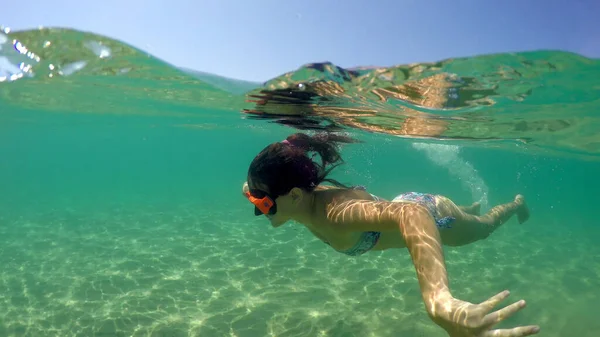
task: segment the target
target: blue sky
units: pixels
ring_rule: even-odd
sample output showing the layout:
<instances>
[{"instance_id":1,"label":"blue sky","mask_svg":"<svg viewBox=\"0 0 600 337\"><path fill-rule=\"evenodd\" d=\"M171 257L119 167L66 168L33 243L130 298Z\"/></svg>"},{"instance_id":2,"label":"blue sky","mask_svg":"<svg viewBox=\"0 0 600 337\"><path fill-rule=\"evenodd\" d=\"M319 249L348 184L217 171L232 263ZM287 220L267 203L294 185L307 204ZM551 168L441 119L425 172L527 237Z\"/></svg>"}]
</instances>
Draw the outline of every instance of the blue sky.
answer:
<instances>
[{"instance_id":1,"label":"blue sky","mask_svg":"<svg viewBox=\"0 0 600 337\"><path fill-rule=\"evenodd\" d=\"M25 2L7 1L1 6L0 24L19 30L45 26L68 27L97 33L121 40L142 49L171 64L244 80L263 81L310 62L329 61L343 67L366 65L391 65L481 54L546 49L556 49L576 52L589 57L600 57L600 24L595 23L600 15L600 0L452 0L348 0L257 1L233 0L116 0L90 1L59 0L47 1L35 0Z\"/></svg>"}]
</instances>

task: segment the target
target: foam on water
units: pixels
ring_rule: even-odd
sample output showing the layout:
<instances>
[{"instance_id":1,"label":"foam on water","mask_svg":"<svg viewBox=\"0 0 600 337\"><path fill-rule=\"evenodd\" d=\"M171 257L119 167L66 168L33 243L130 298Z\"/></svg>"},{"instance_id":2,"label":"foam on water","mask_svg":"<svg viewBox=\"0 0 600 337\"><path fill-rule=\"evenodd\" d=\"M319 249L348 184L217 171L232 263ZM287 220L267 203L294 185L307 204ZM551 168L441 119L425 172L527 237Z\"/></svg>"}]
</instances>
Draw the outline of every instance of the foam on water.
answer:
<instances>
[{"instance_id":1,"label":"foam on water","mask_svg":"<svg viewBox=\"0 0 600 337\"><path fill-rule=\"evenodd\" d=\"M8 36L0 32L0 51L3 51L0 55L0 82L9 81L14 81L24 77L30 77L34 74L32 68L40 61L39 57L29 50L18 40L13 40L11 46L11 42ZM4 29L5 33L8 29Z\"/></svg>"},{"instance_id":2,"label":"foam on water","mask_svg":"<svg viewBox=\"0 0 600 337\"><path fill-rule=\"evenodd\" d=\"M460 157L460 148L456 145L424 143L412 143L413 148L424 152L428 158L436 165L447 168L450 174L454 177L458 178L465 189L469 190L474 201L480 201L483 210L488 209L488 187L472 164Z\"/></svg>"},{"instance_id":3,"label":"foam on water","mask_svg":"<svg viewBox=\"0 0 600 337\"><path fill-rule=\"evenodd\" d=\"M111 56L111 52L110 48L97 41L86 41L83 45L95 53L94 54L100 58L106 58Z\"/></svg>"}]
</instances>

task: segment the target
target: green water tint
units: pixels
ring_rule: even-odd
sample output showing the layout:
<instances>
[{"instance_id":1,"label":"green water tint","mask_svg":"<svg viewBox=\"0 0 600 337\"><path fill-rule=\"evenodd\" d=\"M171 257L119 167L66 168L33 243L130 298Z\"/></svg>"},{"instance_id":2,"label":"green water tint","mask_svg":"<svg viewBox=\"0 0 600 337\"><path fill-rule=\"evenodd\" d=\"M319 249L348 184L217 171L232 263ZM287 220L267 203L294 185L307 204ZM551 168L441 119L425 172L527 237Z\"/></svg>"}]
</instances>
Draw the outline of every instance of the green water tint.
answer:
<instances>
[{"instance_id":1,"label":"green water tint","mask_svg":"<svg viewBox=\"0 0 600 337\"><path fill-rule=\"evenodd\" d=\"M390 199L402 192L415 191L445 194L463 205L479 200L488 206L511 200L517 192L525 195L531 208L532 219L520 227L513 219L484 241L460 248L444 247L450 282L455 297L477 303L504 289L512 290L511 300L526 299L529 306L500 326L540 324L543 336L597 337L600 326L595 314L600 297L600 253L597 208L600 187L598 153L598 61L563 52L538 52L492 55L378 69L342 69L330 64L310 64L261 85L173 67L127 44L93 34L61 28L8 33L0 51L0 70L12 69L15 80L4 79L0 89L0 336L136 336L168 337L191 336L357 336L445 336L426 316L409 254L404 250L371 252L355 260L339 254L293 223L273 230L263 217L257 217L240 192L251 159L266 145L299 130L340 129L364 141L341 149L346 163L334 172L334 178L344 183L366 185L371 193ZM13 40L18 40L30 53L15 50Z\"/></svg>"}]
</instances>

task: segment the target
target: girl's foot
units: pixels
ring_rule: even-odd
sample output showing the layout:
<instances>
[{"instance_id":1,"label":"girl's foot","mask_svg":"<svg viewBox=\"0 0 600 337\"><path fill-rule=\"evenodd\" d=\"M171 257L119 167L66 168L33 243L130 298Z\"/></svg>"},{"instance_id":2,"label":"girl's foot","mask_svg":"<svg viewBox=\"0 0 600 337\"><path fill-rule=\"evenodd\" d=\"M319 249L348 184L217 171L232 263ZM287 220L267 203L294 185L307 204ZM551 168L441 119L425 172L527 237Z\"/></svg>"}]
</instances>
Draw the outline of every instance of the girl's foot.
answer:
<instances>
[{"instance_id":1,"label":"girl's foot","mask_svg":"<svg viewBox=\"0 0 600 337\"><path fill-rule=\"evenodd\" d=\"M519 194L515 197L515 202L519 207L517 211L517 217L520 224L524 223L528 220L530 215L528 207L525 201L525 199L523 195Z\"/></svg>"}]
</instances>

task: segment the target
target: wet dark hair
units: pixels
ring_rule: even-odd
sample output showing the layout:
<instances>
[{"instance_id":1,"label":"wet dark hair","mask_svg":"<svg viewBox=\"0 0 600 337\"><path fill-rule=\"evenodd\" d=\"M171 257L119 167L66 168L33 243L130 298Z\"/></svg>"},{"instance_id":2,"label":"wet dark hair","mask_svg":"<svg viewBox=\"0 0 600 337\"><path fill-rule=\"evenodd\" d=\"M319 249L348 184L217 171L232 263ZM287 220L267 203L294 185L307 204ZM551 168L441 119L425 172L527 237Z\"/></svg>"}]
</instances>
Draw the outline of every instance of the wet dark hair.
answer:
<instances>
[{"instance_id":1,"label":"wet dark hair","mask_svg":"<svg viewBox=\"0 0 600 337\"><path fill-rule=\"evenodd\" d=\"M303 133L296 133L287 137L285 141L273 143L264 148L254 159L249 166L248 175L253 182L266 185L271 196L275 198L288 193L292 188L297 187L311 192L320 184L326 181L338 187L349 188L333 179L327 177L333 169L344 162L338 149L340 143L356 143L360 141L344 135L322 132L311 136ZM320 164L312 159L317 155L321 157Z\"/></svg>"}]
</instances>

